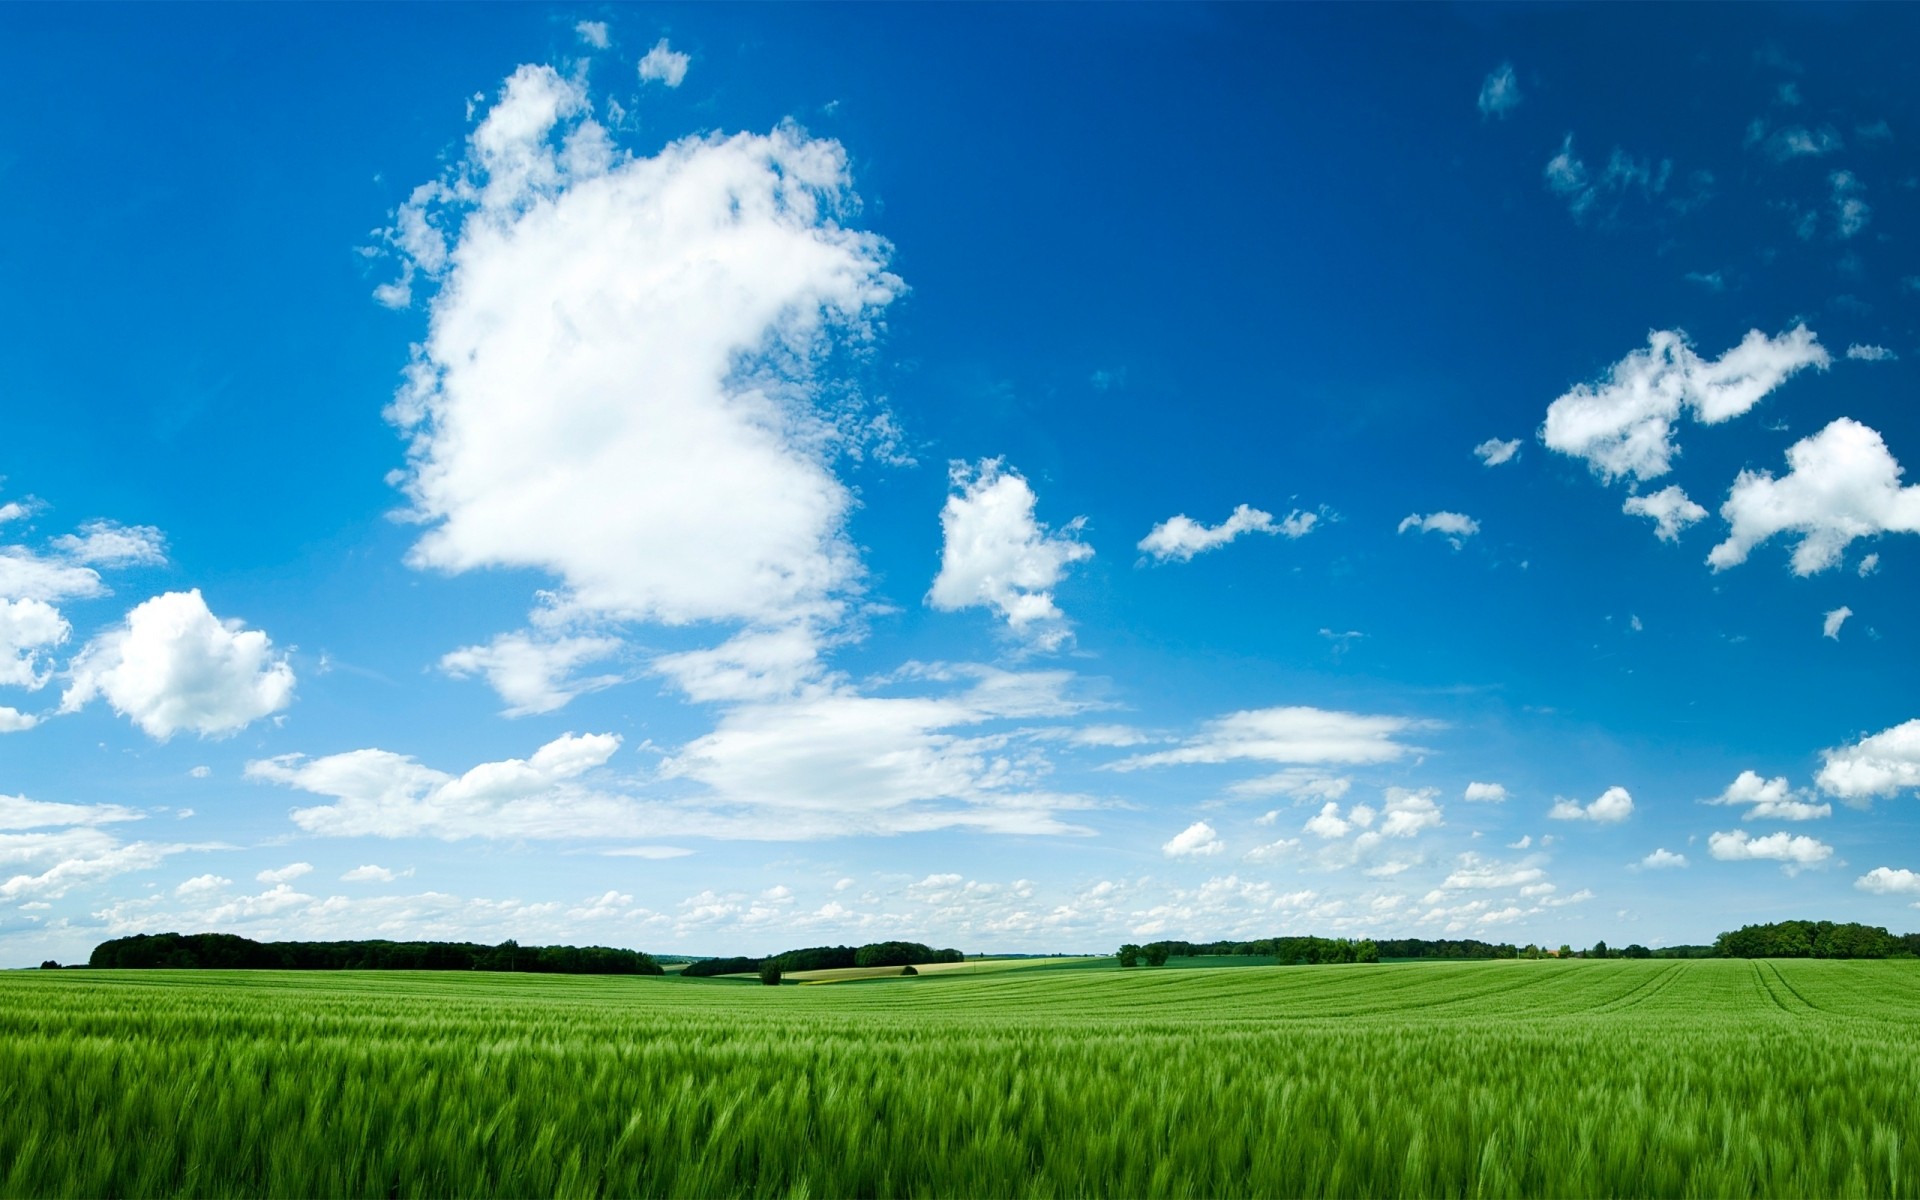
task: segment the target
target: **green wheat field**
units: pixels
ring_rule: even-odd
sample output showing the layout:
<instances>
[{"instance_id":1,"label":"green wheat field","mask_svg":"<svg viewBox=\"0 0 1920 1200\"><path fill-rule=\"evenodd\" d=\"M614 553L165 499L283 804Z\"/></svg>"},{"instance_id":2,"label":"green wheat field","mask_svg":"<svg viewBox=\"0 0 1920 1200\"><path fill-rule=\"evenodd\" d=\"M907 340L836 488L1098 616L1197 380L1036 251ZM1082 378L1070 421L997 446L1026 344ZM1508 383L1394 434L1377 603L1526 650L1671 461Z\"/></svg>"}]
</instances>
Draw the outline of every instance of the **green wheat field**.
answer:
<instances>
[{"instance_id":1,"label":"green wheat field","mask_svg":"<svg viewBox=\"0 0 1920 1200\"><path fill-rule=\"evenodd\" d=\"M11 1195L538 1196L542 1195L1039 1196L1749 1196L1896 1196L1920 1193L1920 962L1610 961L1144 970L1038 968L772 988L721 980L404 973L13 972L0 976L0 1189Z\"/></svg>"}]
</instances>

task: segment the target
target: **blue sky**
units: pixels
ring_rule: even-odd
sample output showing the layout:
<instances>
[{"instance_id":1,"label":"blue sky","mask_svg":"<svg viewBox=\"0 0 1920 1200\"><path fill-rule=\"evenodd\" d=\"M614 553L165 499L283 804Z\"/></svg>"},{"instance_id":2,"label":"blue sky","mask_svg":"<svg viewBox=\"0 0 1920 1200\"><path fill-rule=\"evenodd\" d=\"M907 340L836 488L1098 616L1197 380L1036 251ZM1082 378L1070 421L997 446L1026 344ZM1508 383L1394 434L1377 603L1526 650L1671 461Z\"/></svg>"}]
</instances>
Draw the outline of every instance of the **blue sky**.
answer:
<instances>
[{"instance_id":1,"label":"blue sky","mask_svg":"<svg viewBox=\"0 0 1920 1200\"><path fill-rule=\"evenodd\" d=\"M0 937L8 961L78 957L104 936L182 928L272 937L509 937L717 953L905 936L977 950L1101 950L1125 940L1307 933L1667 944L1790 915L1920 926L1914 533L1920 530L1913 382L1920 281L1911 10L1497 7L418 7L14 10L5 16L0 358Z\"/></svg>"}]
</instances>

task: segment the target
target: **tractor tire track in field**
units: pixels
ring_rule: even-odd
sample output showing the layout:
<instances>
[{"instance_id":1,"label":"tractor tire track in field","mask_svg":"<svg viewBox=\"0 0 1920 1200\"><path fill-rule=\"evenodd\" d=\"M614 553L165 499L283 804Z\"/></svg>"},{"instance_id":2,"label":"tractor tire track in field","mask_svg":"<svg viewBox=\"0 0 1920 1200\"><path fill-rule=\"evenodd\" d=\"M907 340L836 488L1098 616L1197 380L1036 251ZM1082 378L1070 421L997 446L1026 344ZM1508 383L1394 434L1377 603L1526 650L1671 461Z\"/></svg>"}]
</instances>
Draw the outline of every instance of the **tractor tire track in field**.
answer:
<instances>
[{"instance_id":1,"label":"tractor tire track in field","mask_svg":"<svg viewBox=\"0 0 1920 1200\"><path fill-rule=\"evenodd\" d=\"M1637 1007L1669 988L1679 979L1686 966L1685 962L1678 962L1647 979L1628 991L1588 1011L1596 1014L1611 1013Z\"/></svg>"},{"instance_id":2,"label":"tractor tire track in field","mask_svg":"<svg viewBox=\"0 0 1920 1200\"><path fill-rule=\"evenodd\" d=\"M1796 1012L1784 1002L1769 982L1765 968L1768 964L1760 960L1754 960L1752 964L1753 978L1758 989L1766 999L1781 1012L1792 1015Z\"/></svg>"},{"instance_id":3,"label":"tractor tire track in field","mask_svg":"<svg viewBox=\"0 0 1920 1200\"><path fill-rule=\"evenodd\" d=\"M1826 1013L1826 1010L1808 1000L1784 975L1775 963L1769 961L1764 964L1772 973L1776 981L1809 1011Z\"/></svg>"}]
</instances>

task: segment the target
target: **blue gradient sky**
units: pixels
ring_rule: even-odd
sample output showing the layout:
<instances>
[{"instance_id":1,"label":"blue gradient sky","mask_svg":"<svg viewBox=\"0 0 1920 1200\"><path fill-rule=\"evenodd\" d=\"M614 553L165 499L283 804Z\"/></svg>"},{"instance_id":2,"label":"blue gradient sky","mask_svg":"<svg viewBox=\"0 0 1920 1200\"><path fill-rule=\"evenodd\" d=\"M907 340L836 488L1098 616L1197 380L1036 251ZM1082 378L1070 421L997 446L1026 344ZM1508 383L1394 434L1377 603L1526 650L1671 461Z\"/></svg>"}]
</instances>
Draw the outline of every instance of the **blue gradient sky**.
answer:
<instances>
[{"instance_id":1,"label":"blue gradient sky","mask_svg":"<svg viewBox=\"0 0 1920 1200\"><path fill-rule=\"evenodd\" d=\"M593 942L715 954L906 935L977 950L1105 949L1126 939L1320 933L1666 944L1789 915L1920 925L1914 542L1920 497L1898 467L1920 459L1912 377L1920 287L1912 9L1185 6L17 8L1 16L0 73L13 119L0 129L0 403L0 959L77 958L102 937L147 930Z\"/></svg>"}]
</instances>

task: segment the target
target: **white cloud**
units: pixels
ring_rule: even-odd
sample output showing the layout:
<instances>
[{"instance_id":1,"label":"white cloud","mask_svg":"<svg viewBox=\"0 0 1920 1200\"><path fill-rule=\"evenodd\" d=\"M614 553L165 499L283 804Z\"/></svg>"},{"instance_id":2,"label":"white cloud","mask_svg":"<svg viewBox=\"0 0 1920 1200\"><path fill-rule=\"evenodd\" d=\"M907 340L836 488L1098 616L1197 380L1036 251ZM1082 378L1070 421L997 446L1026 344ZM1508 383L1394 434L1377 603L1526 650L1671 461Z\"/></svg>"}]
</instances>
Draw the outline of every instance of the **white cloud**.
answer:
<instances>
[{"instance_id":1,"label":"white cloud","mask_svg":"<svg viewBox=\"0 0 1920 1200\"><path fill-rule=\"evenodd\" d=\"M1465 789L1463 796L1464 800L1471 802L1502 803L1510 797L1507 789L1499 783L1470 782Z\"/></svg>"},{"instance_id":2,"label":"white cloud","mask_svg":"<svg viewBox=\"0 0 1920 1200\"><path fill-rule=\"evenodd\" d=\"M1733 806L1750 806L1744 816L1745 820L1765 819L1801 821L1825 818L1831 814L1831 806L1825 803L1814 804L1804 799L1802 794L1793 792L1785 776L1766 779L1753 770L1744 770L1719 796L1705 802L1710 804Z\"/></svg>"},{"instance_id":3,"label":"white cloud","mask_svg":"<svg viewBox=\"0 0 1920 1200\"><path fill-rule=\"evenodd\" d=\"M1216 830L1204 821L1199 821L1192 824L1163 845L1162 849L1165 856L1177 858L1213 856L1225 851L1225 844L1220 839Z\"/></svg>"},{"instance_id":4,"label":"white cloud","mask_svg":"<svg viewBox=\"0 0 1920 1200\"><path fill-rule=\"evenodd\" d=\"M1493 437L1473 447L1473 454L1481 460L1485 466L1492 467L1504 464L1517 458L1521 447L1520 439L1502 440Z\"/></svg>"},{"instance_id":5,"label":"white cloud","mask_svg":"<svg viewBox=\"0 0 1920 1200\"><path fill-rule=\"evenodd\" d=\"M1877 797L1890 797L1904 790L1920 790L1920 719L1914 719L1862 739L1853 745L1821 751L1824 763L1815 780L1821 791L1848 802L1865 802Z\"/></svg>"},{"instance_id":6,"label":"white cloud","mask_svg":"<svg viewBox=\"0 0 1920 1200\"><path fill-rule=\"evenodd\" d=\"M1684 413L1705 424L1717 424L1744 414L1787 378L1807 366L1828 367L1831 357L1803 324L1773 339L1755 329L1717 360L1705 360L1696 354L1681 330L1651 331L1647 348L1634 351L1611 367L1603 381L1579 384L1551 403L1540 435L1550 449L1585 459L1594 471L1608 481L1627 476L1643 481L1666 474L1677 451L1672 428Z\"/></svg>"},{"instance_id":7,"label":"white cloud","mask_svg":"<svg viewBox=\"0 0 1920 1200\"><path fill-rule=\"evenodd\" d=\"M367 749L312 759L294 755L249 764L248 775L330 798L332 803L294 810L293 820L308 831L334 836L655 839L678 836L788 840L963 828L1017 834L1083 833L1058 815L1092 802L1046 789L1045 730L978 731L970 729L995 720L1065 715L1084 706L1060 693L1072 677L1064 672L1014 672L954 667L939 672L967 685L947 696L879 697L825 687L782 701L738 705L723 714L714 730L665 755L649 777L625 778L605 770L620 742L608 734L560 737L526 760L484 763L457 777L387 750Z\"/></svg>"},{"instance_id":8,"label":"white cloud","mask_svg":"<svg viewBox=\"0 0 1920 1200\"><path fill-rule=\"evenodd\" d=\"M0 597L56 602L68 598L92 598L106 593L97 571L89 567L38 554L23 545L0 546Z\"/></svg>"},{"instance_id":9,"label":"white cloud","mask_svg":"<svg viewBox=\"0 0 1920 1200\"><path fill-rule=\"evenodd\" d=\"M1329 775L1323 771L1310 768L1290 768L1283 771L1233 783L1227 790L1235 796L1256 797L1275 795L1289 795L1301 800L1339 800L1350 791L1353 781L1351 777Z\"/></svg>"},{"instance_id":10,"label":"white cloud","mask_svg":"<svg viewBox=\"0 0 1920 1200\"><path fill-rule=\"evenodd\" d=\"M114 843L64 859L37 875L22 873L0 883L0 900L11 901L38 899L54 900L63 897L72 889L124 874L158 866L170 855L186 850L186 846L136 842L122 845Z\"/></svg>"},{"instance_id":11,"label":"white cloud","mask_svg":"<svg viewBox=\"0 0 1920 1200\"><path fill-rule=\"evenodd\" d=\"M26 598L10 601L0 597L0 685L39 690L51 677L53 669L51 662L43 659L45 653L66 641L70 633L70 625L53 606L41 600Z\"/></svg>"},{"instance_id":12,"label":"white cloud","mask_svg":"<svg viewBox=\"0 0 1920 1200\"><path fill-rule=\"evenodd\" d=\"M1764 121L1757 120L1749 125L1746 141L1749 146L1757 146L1763 154L1778 164L1799 158L1820 157L1842 149L1844 144L1838 132L1827 126L1814 129L1796 125L1781 128L1769 134Z\"/></svg>"},{"instance_id":13,"label":"white cloud","mask_svg":"<svg viewBox=\"0 0 1920 1200\"><path fill-rule=\"evenodd\" d=\"M1444 811L1436 804L1437 788L1414 790L1397 787L1388 787L1378 833L1386 837L1410 837L1423 830L1441 825Z\"/></svg>"},{"instance_id":14,"label":"white cloud","mask_svg":"<svg viewBox=\"0 0 1920 1200\"><path fill-rule=\"evenodd\" d=\"M200 779L211 777L212 771L210 767L203 765L197 765L189 770L188 774L191 778Z\"/></svg>"},{"instance_id":15,"label":"white cloud","mask_svg":"<svg viewBox=\"0 0 1920 1200\"><path fill-rule=\"evenodd\" d=\"M1208 527L1180 514L1158 524L1138 544L1137 548L1150 554L1158 561L1189 561L1196 555L1225 545L1244 533L1257 532L1297 538L1309 533L1318 520L1318 514L1296 510L1277 523L1270 513L1242 504L1237 506L1227 520L1216 526Z\"/></svg>"},{"instance_id":16,"label":"white cloud","mask_svg":"<svg viewBox=\"0 0 1920 1200\"><path fill-rule=\"evenodd\" d=\"M663 38L639 61L638 74L642 82L659 81L669 88L678 88L683 82L691 60L689 55L671 50L667 39Z\"/></svg>"},{"instance_id":17,"label":"white cloud","mask_svg":"<svg viewBox=\"0 0 1920 1200\"><path fill-rule=\"evenodd\" d=\"M1855 888L1880 895L1920 895L1920 875L1909 869L1895 869L1882 866L1875 868L1856 880Z\"/></svg>"},{"instance_id":18,"label":"white cloud","mask_svg":"<svg viewBox=\"0 0 1920 1200\"><path fill-rule=\"evenodd\" d=\"M1824 614L1822 626L1823 636L1829 639L1837 640L1840 630L1844 624L1853 614L1852 610L1845 605Z\"/></svg>"},{"instance_id":19,"label":"white cloud","mask_svg":"<svg viewBox=\"0 0 1920 1200\"><path fill-rule=\"evenodd\" d=\"M233 881L227 878L208 873L185 880L174 889L174 894L178 897L190 897L209 894L230 886Z\"/></svg>"},{"instance_id":20,"label":"white cloud","mask_svg":"<svg viewBox=\"0 0 1920 1200\"><path fill-rule=\"evenodd\" d=\"M1445 879L1440 888L1449 891L1472 890L1503 890L1536 884L1546 879L1545 871L1537 866L1526 864L1509 864L1487 859L1470 852L1460 856L1460 866Z\"/></svg>"},{"instance_id":21,"label":"white cloud","mask_svg":"<svg viewBox=\"0 0 1920 1200\"><path fill-rule=\"evenodd\" d=\"M1137 755L1113 764L1112 769L1127 770L1150 766L1226 762L1244 760L1304 764L1327 763L1377 763L1401 759L1411 748L1395 738L1420 726L1419 722L1397 717L1367 715L1302 707L1280 707L1237 712L1208 722L1202 733L1173 749Z\"/></svg>"},{"instance_id":22,"label":"white cloud","mask_svg":"<svg viewBox=\"0 0 1920 1200\"><path fill-rule=\"evenodd\" d=\"M618 151L590 114L584 83L531 65L517 71L471 135L465 156L441 180L419 187L386 234L408 272L437 282L427 332L388 415L412 440L404 485L424 532L410 555L414 566L456 573L491 567L536 568L561 581L546 614L557 620L732 622L761 628L832 626L860 585L860 563L844 527L853 498L830 468L836 455L863 453L874 426L844 394L824 399L816 379L836 347L868 341L874 317L903 287L886 269L887 243L843 223L856 206L842 147L786 125L766 135L686 137L645 158ZM543 704L552 696L531 684L521 695Z\"/></svg>"},{"instance_id":23,"label":"white cloud","mask_svg":"<svg viewBox=\"0 0 1920 1200\"><path fill-rule=\"evenodd\" d=\"M257 881L276 885L288 883L313 871L313 866L305 862L296 862L277 869L264 869L255 876Z\"/></svg>"},{"instance_id":24,"label":"white cloud","mask_svg":"<svg viewBox=\"0 0 1920 1200\"><path fill-rule=\"evenodd\" d=\"M413 874L413 869L397 872L391 869L371 864L367 864L349 870L341 876L342 881L351 882L376 882L387 883Z\"/></svg>"},{"instance_id":25,"label":"white cloud","mask_svg":"<svg viewBox=\"0 0 1920 1200\"><path fill-rule=\"evenodd\" d=\"M583 43L595 49L606 49L610 45L609 28L606 22L583 20L575 24L575 31Z\"/></svg>"},{"instance_id":26,"label":"white cloud","mask_svg":"<svg viewBox=\"0 0 1920 1200\"><path fill-rule=\"evenodd\" d=\"M1648 517L1656 521L1656 535L1661 541L1674 542L1685 528L1705 518L1709 514L1705 508L1692 501L1679 485L1670 485L1660 491L1646 495L1629 495L1623 503L1623 513Z\"/></svg>"},{"instance_id":27,"label":"white cloud","mask_svg":"<svg viewBox=\"0 0 1920 1200\"><path fill-rule=\"evenodd\" d=\"M1366 827L1371 825L1376 814L1371 807L1364 805L1353 805L1344 819L1341 815L1340 805L1329 801L1322 808L1319 813L1304 823L1303 830L1322 838L1331 839L1344 838L1355 826Z\"/></svg>"},{"instance_id":28,"label":"white cloud","mask_svg":"<svg viewBox=\"0 0 1920 1200\"><path fill-rule=\"evenodd\" d=\"M0 830L37 829L64 826L95 826L143 819L141 814L134 810L112 804L81 805L66 803L35 801L22 796L0 795Z\"/></svg>"},{"instance_id":29,"label":"white cloud","mask_svg":"<svg viewBox=\"0 0 1920 1200\"><path fill-rule=\"evenodd\" d=\"M1441 533L1445 535L1455 550L1460 549L1465 539L1475 535L1481 530L1478 521L1464 514L1448 511L1441 511L1429 514L1410 514L1399 523L1397 532L1404 534L1409 531Z\"/></svg>"},{"instance_id":30,"label":"white cloud","mask_svg":"<svg viewBox=\"0 0 1920 1200\"><path fill-rule=\"evenodd\" d=\"M1784 863L1790 874L1819 864L1833 856L1832 847L1809 836L1789 834L1783 831L1755 838L1742 829L1728 832L1715 832L1708 838L1710 852L1715 859L1727 861L1769 860Z\"/></svg>"},{"instance_id":31,"label":"white cloud","mask_svg":"<svg viewBox=\"0 0 1920 1200\"><path fill-rule=\"evenodd\" d=\"M1614 148L1605 167L1597 173L1590 172L1585 162L1575 154L1572 134L1567 134L1559 150L1544 168L1543 175L1547 188L1567 202L1571 215L1578 221L1583 221L1599 209L1603 201L1614 200L1614 209L1602 213L1603 221L1615 215L1620 201L1635 195L1650 201L1665 191L1672 174L1672 161L1637 160L1618 147Z\"/></svg>"},{"instance_id":32,"label":"white cloud","mask_svg":"<svg viewBox=\"0 0 1920 1200\"><path fill-rule=\"evenodd\" d=\"M115 567L161 564L165 562L165 538L159 529L149 526L124 526L112 521L94 520L83 524L78 534L64 535L54 540L53 545L70 561L94 566Z\"/></svg>"},{"instance_id":33,"label":"white cloud","mask_svg":"<svg viewBox=\"0 0 1920 1200\"><path fill-rule=\"evenodd\" d=\"M1835 171L1830 176L1836 235L1843 240L1852 238L1868 225L1871 215L1871 208L1862 197L1864 186L1850 171Z\"/></svg>"},{"instance_id":34,"label":"white cloud","mask_svg":"<svg viewBox=\"0 0 1920 1200\"><path fill-rule=\"evenodd\" d=\"M1881 345L1853 343L1847 347L1846 356L1849 360L1875 362L1893 361L1899 358L1895 352Z\"/></svg>"},{"instance_id":35,"label":"white cloud","mask_svg":"<svg viewBox=\"0 0 1920 1200\"><path fill-rule=\"evenodd\" d=\"M514 717L555 711L578 695L620 682L620 675L602 675L581 679L572 676L579 665L607 658L621 651L622 643L616 638L587 636L544 637L524 632L499 634L488 645L463 647L441 657L440 669L457 678L483 673L497 694L509 704L503 715Z\"/></svg>"},{"instance_id":36,"label":"white cloud","mask_svg":"<svg viewBox=\"0 0 1920 1200\"><path fill-rule=\"evenodd\" d=\"M1586 820L1604 824L1617 823L1626 820L1633 812L1634 804L1630 794L1624 787L1614 786L1607 789L1596 800L1584 806L1566 799L1558 799L1549 812L1549 818L1559 820Z\"/></svg>"},{"instance_id":37,"label":"white cloud","mask_svg":"<svg viewBox=\"0 0 1920 1200\"><path fill-rule=\"evenodd\" d=\"M1729 536L1712 550L1707 561L1717 571L1745 562L1751 549L1780 533L1801 535L1790 561L1794 574L1807 577L1838 564L1847 546L1856 539L1891 532L1920 532L1920 486L1900 486L1902 470L1877 431L1843 416L1786 451L1790 472L1778 480L1769 472L1741 471L1720 511L1731 527Z\"/></svg>"},{"instance_id":38,"label":"white cloud","mask_svg":"<svg viewBox=\"0 0 1920 1200\"><path fill-rule=\"evenodd\" d=\"M1875 573L1878 569L1880 561L1879 553L1869 553L1863 557L1858 565L1857 571L1858 577L1865 578Z\"/></svg>"},{"instance_id":39,"label":"white cloud","mask_svg":"<svg viewBox=\"0 0 1920 1200\"><path fill-rule=\"evenodd\" d=\"M20 732L33 728L39 724L40 718L9 706L0 706L0 734Z\"/></svg>"},{"instance_id":40,"label":"white cloud","mask_svg":"<svg viewBox=\"0 0 1920 1200\"><path fill-rule=\"evenodd\" d=\"M691 856L694 852L687 848L663 845L642 845L621 847L600 851L602 857L631 858L646 860L667 860Z\"/></svg>"},{"instance_id":41,"label":"white cloud","mask_svg":"<svg viewBox=\"0 0 1920 1200\"><path fill-rule=\"evenodd\" d=\"M1085 519L1077 517L1056 534L1034 518L1036 496L1026 480L993 458L971 466L956 461L949 470L953 489L940 515L944 538L941 568L926 599L937 610L954 611L975 606L991 607L1006 619L1012 631L1041 649L1056 649L1070 634L1064 615L1054 603L1052 589L1059 584L1071 564L1094 556L1092 548L1076 539Z\"/></svg>"},{"instance_id":42,"label":"white cloud","mask_svg":"<svg viewBox=\"0 0 1920 1200\"><path fill-rule=\"evenodd\" d=\"M284 658L276 656L265 632L246 629L240 621L216 619L196 590L159 595L133 608L122 627L95 638L72 663L72 682L62 697L62 711L75 711L99 695L151 736L163 741L184 730L204 736L227 736L291 703L296 677Z\"/></svg>"},{"instance_id":43,"label":"white cloud","mask_svg":"<svg viewBox=\"0 0 1920 1200\"><path fill-rule=\"evenodd\" d=\"M1682 854L1671 852L1663 848L1658 848L1643 858L1638 865L1645 869L1671 869L1684 868L1689 865L1686 857Z\"/></svg>"},{"instance_id":44,"label":"white cloud","mask_svg":"<svg viewBox=\"0 0 1920 1200\"><path fill-rule=\"evenodd\" d=\"M1502 63L1486 76L1478 97L1478 107L1484 119L1490 117L1504 119L1507 113L1521 103L1523 98L1512 63Z\"/></svg>"},{"instance_id":45,"label":"white cloud","mask_svg":"<svg viewBox=\"0 0 1920 1200\"><path fill-rule=\"evenodd\" d=\"M1723 292L1726 286L1724 278L1720 272L1701 272L1689 271L1684 274L1683 278L1712 292Z\"/></svg>"}]
</instances>

